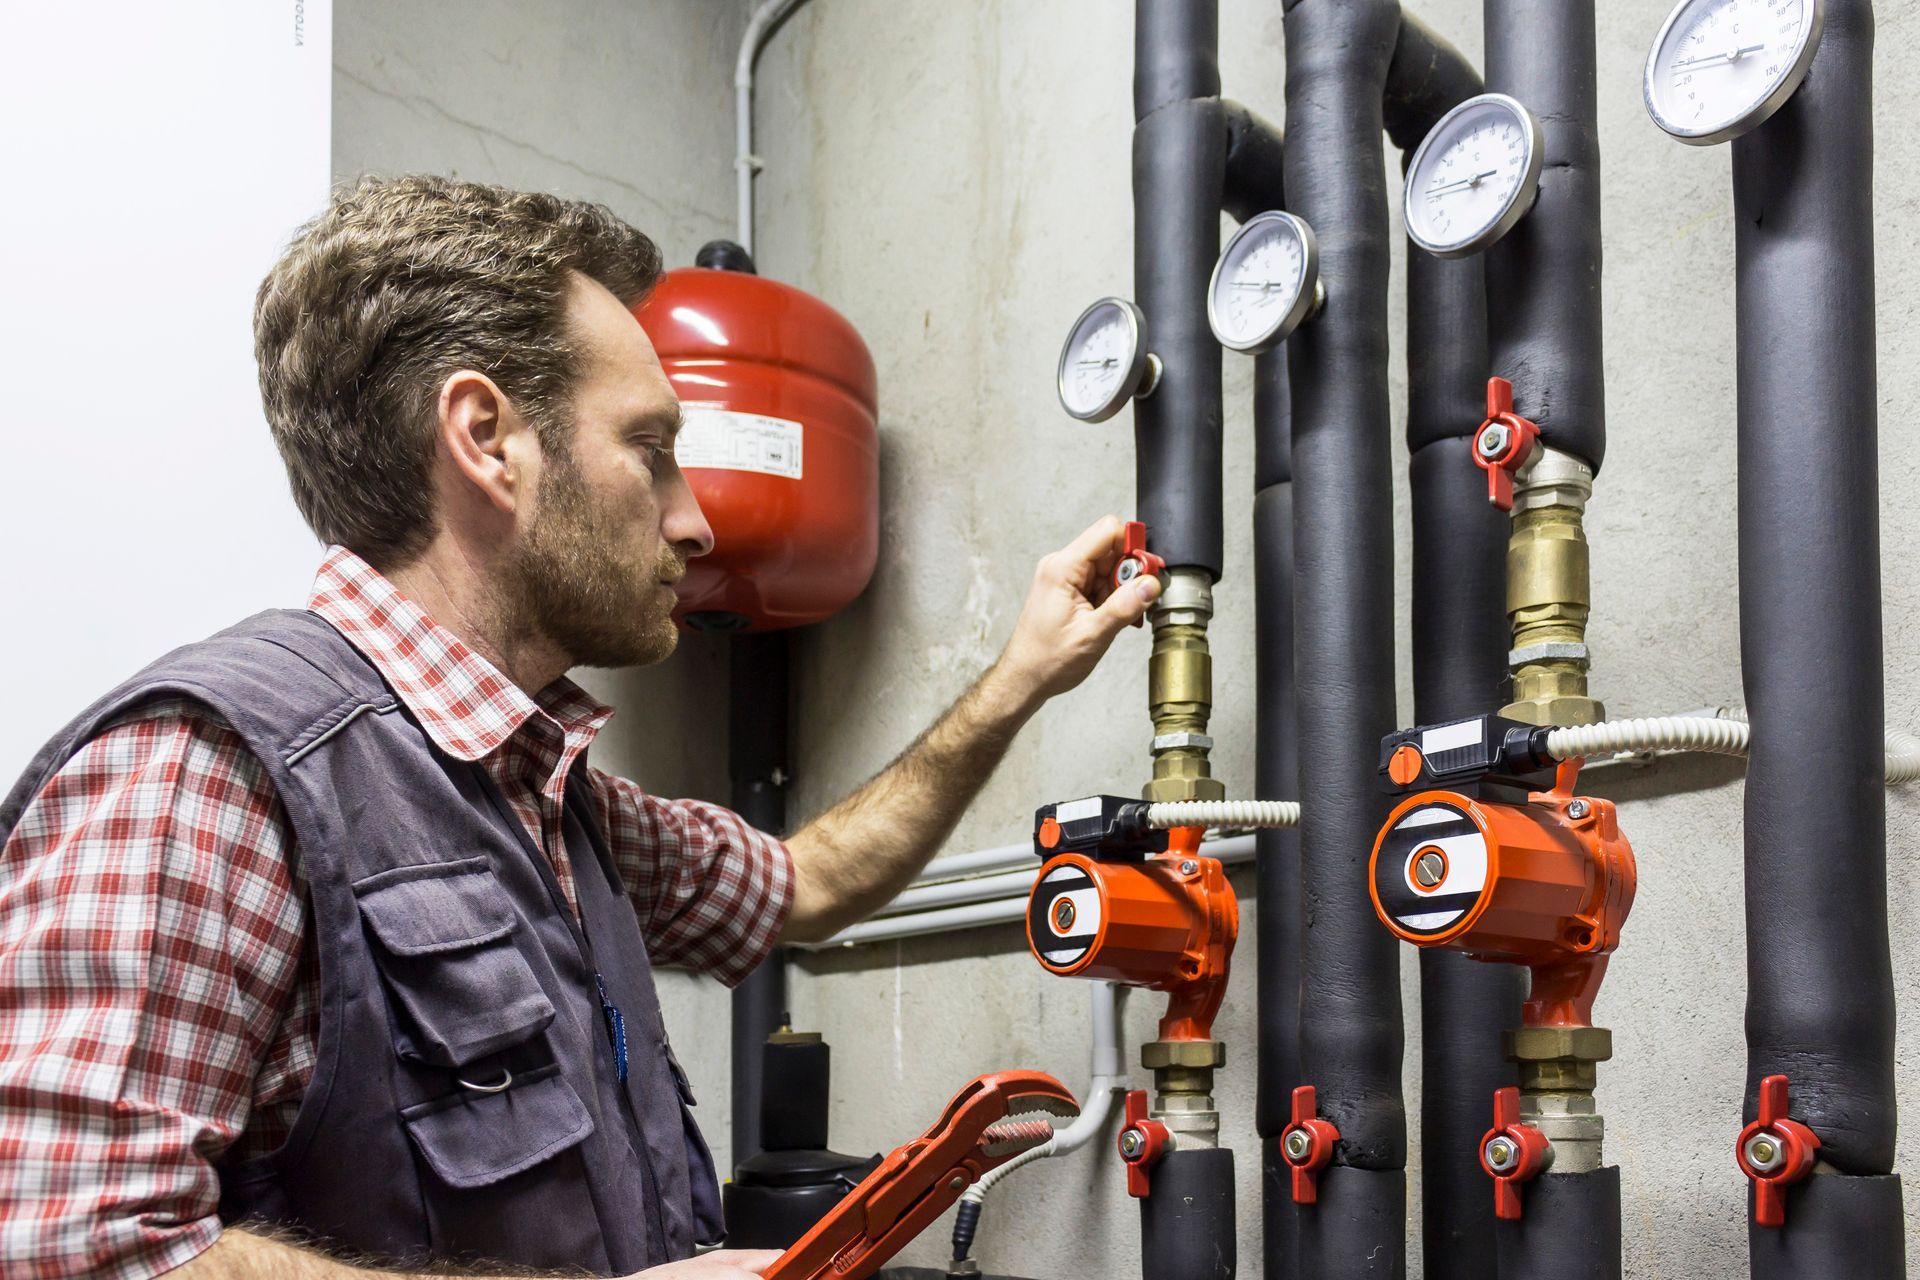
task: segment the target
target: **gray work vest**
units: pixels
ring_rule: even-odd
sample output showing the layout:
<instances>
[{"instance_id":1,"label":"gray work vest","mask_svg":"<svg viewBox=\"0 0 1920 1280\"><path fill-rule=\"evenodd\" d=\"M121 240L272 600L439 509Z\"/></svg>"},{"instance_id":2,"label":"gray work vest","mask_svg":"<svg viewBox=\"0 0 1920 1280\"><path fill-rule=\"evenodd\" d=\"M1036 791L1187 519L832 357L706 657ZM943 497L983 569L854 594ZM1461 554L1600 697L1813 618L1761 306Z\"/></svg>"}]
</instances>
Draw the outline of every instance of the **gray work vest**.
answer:
<instances>
[{"instance_id":1,"label":"gray work vest","mask_svg":"<svg viewBox=\"0 0 1920 1280\"><path fill-rule=\"evenodd\" d=\"M592 813L583 757L571 770L565 829L581 912L577 920L561 896L550 865L482 768L439 751L365 658L330 624L310 612L276 611L169 654L98 701L45 746L0 809L0 844L45 782L110 721L142 703L181 697L206 706L233 728L263 765L287 811L311 897L309 936L321 975L317 1064L287 1141L271 1155L219 1167L222 1220L284 1223L320 1242L398 1265L490 1260L527 1268L577 1268L618 1276L684 1256L722 1233L713 1164L687 1108L693 1100L667 1042L643 937Z\"/></svg>"}]
</instances>

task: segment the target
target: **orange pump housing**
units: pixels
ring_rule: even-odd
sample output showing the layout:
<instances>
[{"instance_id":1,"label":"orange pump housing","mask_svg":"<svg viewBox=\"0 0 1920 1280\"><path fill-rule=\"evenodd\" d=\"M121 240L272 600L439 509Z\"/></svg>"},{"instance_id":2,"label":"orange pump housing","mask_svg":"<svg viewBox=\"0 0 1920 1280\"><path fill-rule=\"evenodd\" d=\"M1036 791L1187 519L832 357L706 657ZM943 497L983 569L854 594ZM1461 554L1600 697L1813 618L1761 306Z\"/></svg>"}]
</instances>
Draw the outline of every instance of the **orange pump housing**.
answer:
<instances>
[{"instance_id":1,"label":"orange pump housing","mask_svg":"<svg viewBox=\"0 0 1920 1280\"><path fill-rule=\"evenodd\" d=\"M1099 860L1077 853L1060 854L1044 863L1029 900L1028 941L1040 964L1054 974L1104 980L1169 992L1171 1001L1158 1031L1160 1040L1211 1040L1211 1026L1223 998L1239 920L1237 900L1219 860L1197 855L1200 829L1175 829L1169 850L1136 862Z\"/></svg>"},{"instance_id":2,"label":"orange pump housing","mask_svg":"<svg viewBox=\"0 0 1920 1280\"><path fill-rule=\"evenodd\" d=\"M636 310L683 405L680 463L715 535L714 551L690 562L679 585L676 618L682 625L705 630L774 630L824 620L855 599L872 578L879 538L877 388L872 356L854 326L829 305L798 288L749 273L695 267L671 270Z\"/></svg>"},{"instance_id":3,"label":"orange pump housing","mask_svg":"<svg viewBox=\"0 0 1920 1280\"><path fill-rule=\"evenodd\" d=\"M1438 789L1414 794L1392 810L1375 844L1369 870L1370 895L1379 917L1395 935L1419 947L1450 947L1482 959L1527 965L1533 971L1533 986L1522 1013L1527 1026L1590 1026L1592 1004L1636 892L1637 870L1631 847L1619 830L1615 806L1610 801L1570 795L1573 772L1563 768L1561 785L1551 792L1531 793L1524 804L1496 803Z\"/></svg>"}]
</instances>

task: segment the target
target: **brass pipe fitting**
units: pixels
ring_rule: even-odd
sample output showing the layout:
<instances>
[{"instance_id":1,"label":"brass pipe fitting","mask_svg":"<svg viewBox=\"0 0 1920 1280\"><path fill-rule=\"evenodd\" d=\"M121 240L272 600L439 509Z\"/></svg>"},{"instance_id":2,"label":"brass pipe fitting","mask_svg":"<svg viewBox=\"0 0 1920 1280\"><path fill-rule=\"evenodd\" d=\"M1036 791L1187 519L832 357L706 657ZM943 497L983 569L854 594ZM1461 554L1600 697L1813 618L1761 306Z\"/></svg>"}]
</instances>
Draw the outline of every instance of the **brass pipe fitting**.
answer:
<instances>
[{"instance_id":1,"label":"brass pipe fitting","mask_svg":"<svg viewBox=\"0 0 1920 1280\"><path fill-rule=\"evenodd\" d=\"M1169 1130L1169 1149L1192 1149L1218 1146L1219 1118L1212 1095L1215 1071L1225 1065L1225 1045L1218 1041L1177 1041L1159 1040L1141 1045L1141 1065L1152 1073L1155 1082L1151 1116Z\"/></svg>"},{"instance_id":2,"label":"brass pipe fitting","mask_svg":"<svg viewBox=\"0 0 1920 1280\"><path fill-rule=\"evenodd\" d=\"M1579 725L1604 720L1604 705L1589 695L1586 629L1590 611L1589 550L1583 526L1584 509L1592 491L1592 469L1577 457L1538 445L1514 479L1512 520L1507 559L1507 609L1513 637L1509 660L1513 681L1513 701L1500 712L1508 718L1539 725Z\"/></svg>"},{"instance_id":3,"label":"brass pipe fitting","mask_svg":"<svg viewBox=\"0 0 1920 1280\"><path fill-rule=\"evenodd\" d=\"M1603 1157L1604 1119L1598 1112L1595 1097L1598 1063L1612 1058L1611 1032L1601 1027L1525 1027L1503 1033L1504 1055L1518 1066L1521 1120L1535 1128L1552 1144L1552 1171L1556 1173L1590 1172L1601 1167Z\"/></svg>"},{"instance_id":4,"label":"brass pipe fitting","mask_svg":"<svg viewBox=\"0 0 1920 1280\"><path fill-rule=\"evenodd\" d=\"M1153 774L1142 795L1149 802L1225 799L1224 783L1211 776L1209 753L1213 742L1208 732L1212 701L1211 658L1206 632L1213 612L1210 578L1203 569L1179 568L1166 572L1163 592L1149 612L1154 638L1149 667L1149 707L1155 733L1152 740Z\"/></svg>"}]
</instances>

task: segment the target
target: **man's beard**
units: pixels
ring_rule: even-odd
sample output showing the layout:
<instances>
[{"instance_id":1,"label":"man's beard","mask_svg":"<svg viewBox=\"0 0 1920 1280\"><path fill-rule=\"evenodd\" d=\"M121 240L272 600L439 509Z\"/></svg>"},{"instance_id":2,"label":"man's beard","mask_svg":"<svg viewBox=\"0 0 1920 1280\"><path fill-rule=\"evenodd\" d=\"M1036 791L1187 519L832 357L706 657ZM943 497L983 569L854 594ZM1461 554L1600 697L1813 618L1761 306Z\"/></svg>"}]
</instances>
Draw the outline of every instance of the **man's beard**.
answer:
<instances>
[{"instance_id":1,"label":"man's beard","mask_svg":"<svg viewBox=\"0 0 1920 1280\"><path fill-rule=\"evenodd\" d=\"M541 634L557 644L576 665L599 667L639 666L659 662L674 652L679 634L671 616L676 596L661 584L683 574L686 560L669 544L663 544L655 563L641 564L636 557L621 555L621 538L632 523L599 508L571 456L550 453L538 489L538 512L515 554L512 611L515 629L523 634Z\"/></svg>"}]
</instances>

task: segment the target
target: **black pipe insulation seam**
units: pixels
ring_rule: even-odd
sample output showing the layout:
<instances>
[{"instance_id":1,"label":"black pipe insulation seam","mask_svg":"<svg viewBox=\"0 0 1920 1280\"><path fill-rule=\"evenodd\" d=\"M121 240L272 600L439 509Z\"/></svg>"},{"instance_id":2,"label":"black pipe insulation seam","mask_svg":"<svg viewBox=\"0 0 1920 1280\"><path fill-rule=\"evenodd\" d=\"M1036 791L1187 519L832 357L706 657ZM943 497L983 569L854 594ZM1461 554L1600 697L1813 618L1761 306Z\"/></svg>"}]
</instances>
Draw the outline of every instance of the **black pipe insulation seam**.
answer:
<instances>
[{"instance_id":1,"label":"black pipe insulation seam","mask_svg":"<svg viewBox=\"0 0 1920 1280\"><path fill-rule=\"evenodd\" d=\"M1227 140L1217 61L1218 0L1136 0L1133 157L1134 239L1134 299L1146 318L1148 348L1162 361L1159 382L1151 395L1134 401L1136 517L1148 526L1151 548L1172 568L1199 567L1218 581L1224 564L1222 512L1222 353L1206 316L1205 287L1219 250L1219 218L1223 205Z\"/></svg>"},{"instance_id":2,"label":"black pipe insulation seam","mask_svg":"<svg viewBox=\"0 0 1920 1280\"><path fill-rule=\"evenodd\" d=\"M1384 97L1401 22L1394 0L1288 0L1285 7L1287 129L1285 171L1289 208L1317 230L1328 297L1324 310L1287 341L1292 398L1296 666L1315 677L1299 685L1299 792L1314 799L1300 830L1304 909L1308 921L1301 987L1301 1079L1318 1090L1320 1113L1340 1130L1331 1165L1319 1172L1320 1200L1298 1216L1299 1275L1328 1279L1404 1272L1406 1120L1400 1084L1403 1047L1397 945L1352 886L1365 883L1365 861L1387 807L1372 770L1380 739L1394 728L1392 465L1387 377L1389 227L1384 166Z\"/></svg>"},{"instance_id":3,"label":"black pipe insulation seam","mask_svg":"<svg viewBox=\"0 0 1920 1280\"><path fill-rule=\"evenodd\" d=\"M1742 675L1752 732L1744 805L1748 1077L1744 1116L1754 1117L1759 1080L1777 1072L1789 1078L1791 1114L1821 1139L1820 1159L1840 1174L1815 1175L1786 1194L1786 1228L1750 1230L1751 1273L1762 1280L1836 1275L1875 1280L1904 1274L1898 1244L1904 1234L1899 1183L1892 1176L1896 1124L1895 1013L1886 894L1883 668L1879 537L1872 183L1872 7L1868 0L1827 0L1823 35L1804 82L1770 120L1732 144L1736 269L1739 603Z\"/></svg>"}]
</instances>

